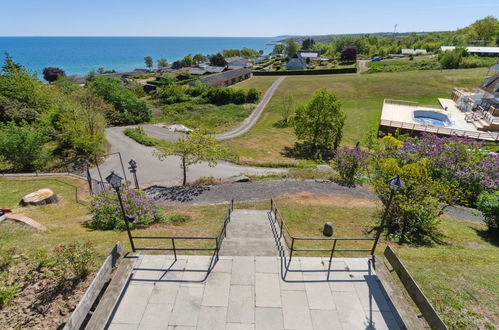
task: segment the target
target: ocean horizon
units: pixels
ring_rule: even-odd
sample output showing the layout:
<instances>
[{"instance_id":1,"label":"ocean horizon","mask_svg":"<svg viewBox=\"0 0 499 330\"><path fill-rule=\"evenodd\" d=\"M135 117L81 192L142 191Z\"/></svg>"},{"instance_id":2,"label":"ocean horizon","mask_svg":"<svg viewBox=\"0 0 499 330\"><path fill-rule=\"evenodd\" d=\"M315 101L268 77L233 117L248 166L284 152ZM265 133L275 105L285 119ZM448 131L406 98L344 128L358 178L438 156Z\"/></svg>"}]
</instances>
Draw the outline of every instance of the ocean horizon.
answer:
<instances>
[{"instance_id":1,"label":"ocean horizon","mask_svg":"<svg viewBox=\"0 0 499 330\"><path fill-rule=\"evenodd\" d=\"M58 37L31 36L29 37L0 37L0 52L9 54L14 60L38 75L42 74L43 68L53 66L63 69L67 75L82 75L102 67L107 70L126 71L145 67L144 56L152 56L156 64L156 60L160 58L166 58L170 63L183 57L188 54L200 53L204 55L213 54L226 49L239 49L245 47L263 51L266 55L274 47L268 43L276 42L280 37L127 37L123 36L109 37L88 37L82 36L66 37L62 36Z\"/></svg>"}]
</instances>

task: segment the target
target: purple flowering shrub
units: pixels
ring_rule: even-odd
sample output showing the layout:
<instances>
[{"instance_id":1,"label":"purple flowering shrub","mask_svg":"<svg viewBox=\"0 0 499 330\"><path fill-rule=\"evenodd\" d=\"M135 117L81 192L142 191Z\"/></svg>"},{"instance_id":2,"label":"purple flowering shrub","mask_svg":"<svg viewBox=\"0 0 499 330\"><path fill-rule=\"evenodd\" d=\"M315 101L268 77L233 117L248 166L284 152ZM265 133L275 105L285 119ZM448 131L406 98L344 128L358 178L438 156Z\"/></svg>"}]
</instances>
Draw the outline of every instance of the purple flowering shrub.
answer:
<instances>
[{"instance_id":1,"label":"purple flowering shrub","mask_svg":"<svg viewBox=\"0 0 499 330\"><path fill-rule=\"evenodd\" d=\"M125 224L118 200L117 195L114 191L109 191L96 195L92 199L90 209L92 218L88 225L92 228L102 230L126 230ZM122 192L122 198L126 214L134 216L136 220L131 224L132 228L137 227L146 227L153 223L167 221L162 211L154 202L152 198L147 197L144 192L131 189L124 188Z\"/></svg>"},{"instance_id":2,"label":"purple flowering shrub","mask_svg":"<svg viewBox=\"0 0 499 330\"><path fill-rule=\"evenodd\" d=\"M339 175L341 183L350 186L355 186L356 181L361 173L367 168L367 159L369 155L368 152L357 147L350 148L346 147L342 147L337 149L334 153L333 166L337 171Z\"/></svg>"},{"instance_id":3,"label":"purple flowering shrub","mask_svg":"<svg viewBox=\"0 0 499 330\"><path fill-rule=\"evenodd\" d=\"M432 178L454 187L461 193L464 203L475 207L478 196L484 191L492 192L499 189L499 156L492 154L485 154L480 149L484 144L468 138L455 136L449 137L439 137L433 134L425 134L418 138L414 138L405 143L401 151L413 158L418 159L424 158L430 160L430 169Z\"/></svg>"}]
</instances>

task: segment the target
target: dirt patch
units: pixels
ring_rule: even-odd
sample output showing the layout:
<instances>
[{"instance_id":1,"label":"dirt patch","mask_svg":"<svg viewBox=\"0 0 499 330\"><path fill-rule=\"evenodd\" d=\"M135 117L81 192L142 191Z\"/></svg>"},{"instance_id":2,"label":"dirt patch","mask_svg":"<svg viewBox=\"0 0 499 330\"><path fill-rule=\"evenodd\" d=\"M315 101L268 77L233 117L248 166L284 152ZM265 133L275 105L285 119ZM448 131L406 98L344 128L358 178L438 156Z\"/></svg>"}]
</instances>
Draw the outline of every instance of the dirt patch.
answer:
<instances>
[{"instance_id":1,"label":"dirt patch","mask_svg":"<svg viewBox=\"0 0 499 330\"><path fill-rule=\"evenodd\" d=\"M293 194L288 194L280 196L280 198L288 200L298 204L307 205L327 206L350 207L360 207L373 208L381 206L380 202L373 200L354 197L343 195L330 196L311 193L305 192Z\"/></svg>"}]
</instances>

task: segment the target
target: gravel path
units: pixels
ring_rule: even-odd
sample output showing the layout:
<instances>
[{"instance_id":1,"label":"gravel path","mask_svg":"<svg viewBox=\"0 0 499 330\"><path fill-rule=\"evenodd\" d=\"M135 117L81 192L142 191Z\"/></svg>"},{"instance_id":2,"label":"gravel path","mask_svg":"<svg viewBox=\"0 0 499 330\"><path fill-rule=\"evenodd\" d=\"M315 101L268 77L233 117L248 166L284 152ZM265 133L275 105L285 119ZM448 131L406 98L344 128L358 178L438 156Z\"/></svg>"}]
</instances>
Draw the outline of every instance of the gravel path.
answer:
<instances>
[{"instance_id":1,"label":"gravel path","mask_svg":"<svg viewBox=\"0 0 499 330\"><path fill-rule=\"evenodd\" d=\"M208 186L179 186L169 187L157 185L149 187L145 189L146 193L165 206L174 203L200 205L225 203L233 199L237 202L268 200L281 195L305 192L331 196L344 195L357 198L372 200L378 200L375 194L371 190L361 187L348 188L326 180L306 180L286 179L284 180L276 180L239 183L232 183ZM445 211L445 215L452 217L475 222L482 222L483 218L481 215L476 215L474 210L462 207L448 207Z\"/></svg>"},{"instance_id":2,"label":"gravel path","mask_svg":"<svg viewBox=\"0 0 499 330\"><path fill-rule=\"evenodd\" d=\"M255 125L266 106L281 83L286 77L280 77L274 81L270 87L265 93L260 102L253 111L239 126L234 129L230 131L219 134L214 135L215 138L219 140L225 140L234 138L242 135L246 133Z\"/></svg>"},{"instance_id":3,"label":"gravel path","mask_svg":"<svg viewBox=\"0 0 499 330\"><path fill-rule=\"evenodd\" d=\"M347 195L355 197L376 200L376 196L368 189L359 187L353 188L345 187L329 181L317 180L301 180L287 179L285 180L277 180L261 181L242 183L233 183L209 186L200 186L186 187L178 186L174 187L156 186L151 186L145 190L148 194L158 201L166 204L173 203L198 204L212 204L223 203L229 201L233 198L235 202L266 200L281 195L303 192L307 192L325 195Z\"/></svg>"}]
</instances>

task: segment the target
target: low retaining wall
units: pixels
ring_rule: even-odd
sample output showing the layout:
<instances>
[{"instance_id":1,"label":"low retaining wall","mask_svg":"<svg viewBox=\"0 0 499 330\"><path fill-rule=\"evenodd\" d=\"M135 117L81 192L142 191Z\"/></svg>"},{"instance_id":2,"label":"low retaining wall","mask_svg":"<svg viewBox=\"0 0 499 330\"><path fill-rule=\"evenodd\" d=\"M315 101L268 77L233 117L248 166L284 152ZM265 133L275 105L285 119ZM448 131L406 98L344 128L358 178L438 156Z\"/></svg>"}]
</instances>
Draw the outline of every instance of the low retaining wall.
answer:
<instances>
[{"instance_id":1,"label":"low retaining wall","mask_svg":"<svg viewBox=\"0 0 499 330\"><path fill-rule=\"evenodd\" d=\"M445 330L449 330L433 307L429 300L424 294L405 266L392 249L388 245L383 254L396 272L407 291L432 329Z\"/></svg>"}]
</instances>

